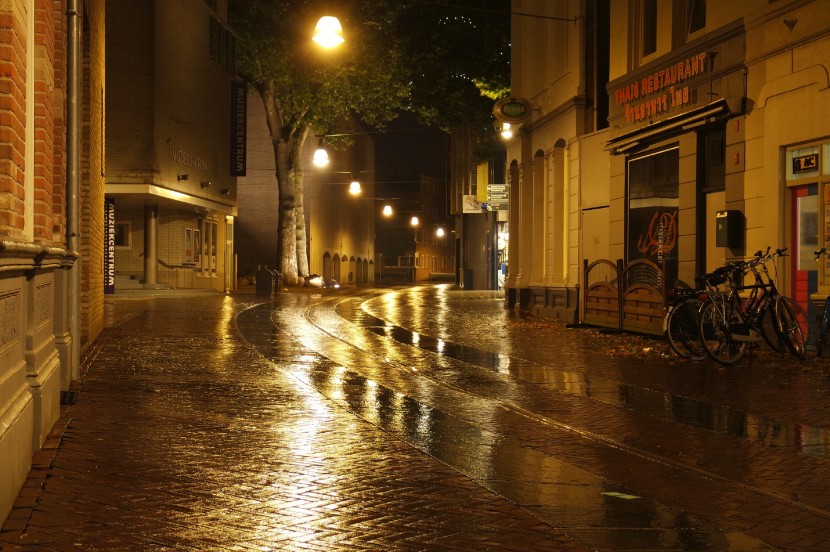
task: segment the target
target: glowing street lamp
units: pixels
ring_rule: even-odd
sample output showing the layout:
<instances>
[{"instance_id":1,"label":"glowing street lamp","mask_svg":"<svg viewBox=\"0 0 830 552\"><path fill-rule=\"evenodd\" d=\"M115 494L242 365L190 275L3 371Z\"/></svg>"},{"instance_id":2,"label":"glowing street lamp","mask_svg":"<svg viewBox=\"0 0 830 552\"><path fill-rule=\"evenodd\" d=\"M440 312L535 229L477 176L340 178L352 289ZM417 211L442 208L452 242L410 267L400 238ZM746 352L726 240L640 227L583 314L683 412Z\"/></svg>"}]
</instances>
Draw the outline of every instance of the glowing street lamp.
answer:
<instances>
[{"instance_id":1,"label":"glowing street lamp","mask_svg":"<svg viewBox=\"0 0 830 552\"><path fill-rule=\"evenodd\" d=\"M349 188L349 192L350 194L355 196L360 194L362 190L361 185L359 181L355 179L350 183Z\"/></svg>"},{"instance_id":2,"label":"glowing street lamp","mask_svg":"<svg viewBox=\"0 0 830 552\"><path fill-rule=\"evenodd\" d=\"M416 227L419 226L420 222L419 218L416 216L412 216L410 220L410 224L412 227Z\"/></svg>"},{"instance_id":3,"label":"glowing street lamp","mask_svg":"<svg viewBox=\"0 0 830 552\"><path fill-rule=\"evenodd\" d=\"M444 229L442 227L438 227L436 231L436 236L440 238L443 237L444 237L445 233Z\"/></svg>"},{"instance_id":4,"label":"glowing street lamp","mask_svg":"<svg viewBox=\"0 0 830 552\"><path fill-rule=\"evenodd\" d=\"M393 209L390 204L385 204L382 211L383 216L387 217L391 217L393 213Z\"/></svg>"},{"instance_id":5,"label":"glowing street lamp","mask_svg":"<svg viewBox=\"0 0 830 552\"><path fill-rule=\"evenodd\" d=\"M315 33L312 39L323 47L329 49L336 47L344 42L342 26L337 18L332 16L325 16L320 18L315 28Z\"/></svg>"},{"instance_id":6,"label":"glowing street lamp","mask_svg":"<svg viewBox=\"0 0 830 552\"><path fill-rule=\"evenodd\" d=\"M322 137L318 143L318 147L315 151L313 155L312 162L315 166L321 168L327 166L329 163L329 158L327 150L324 147Z\"/></svg>"}]
</instances>

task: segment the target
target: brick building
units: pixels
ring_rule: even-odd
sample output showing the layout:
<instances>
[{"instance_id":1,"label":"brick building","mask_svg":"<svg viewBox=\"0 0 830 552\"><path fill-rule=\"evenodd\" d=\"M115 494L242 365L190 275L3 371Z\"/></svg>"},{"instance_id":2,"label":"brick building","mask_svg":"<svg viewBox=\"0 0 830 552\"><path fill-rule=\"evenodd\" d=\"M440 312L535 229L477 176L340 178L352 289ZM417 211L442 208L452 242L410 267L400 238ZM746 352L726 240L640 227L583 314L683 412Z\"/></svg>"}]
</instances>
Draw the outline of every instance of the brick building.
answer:
<instances>
[{"instance_id":1,"label":"brick building","mask_svg":"<svg viewBox=\"0 0 830 552\"><path fill-rule=\"evenodd\" d=\"M235 81L235 38L227 26L227 2L220 0L190 0L179 2L159 0L147 2L107 1L106 194L112 256L105 256L108 290L134 288L197 288L221 291L235 288L233 230L236 208L236 175L245 172L244 149L233 132L239 131L243 145L245 96ZM232 100L237 112L241 127L232 123Z\"/></svg>"},{"instance_id":2,"label":"brick building","mask_svg":"<svg viewBox=\"0 0 830 552\"><path fill-rule=\"evenodd\" d=\"M102 329L103 293L99 258L103 249L101 215L96 209L103 201L103 73L104 19L102 0L18 0L0 4L0 32L3 36L0 58L3 68L0 80L0 248L0 467L0 520L6 517L28 472L33 451L39 449L58 416L61 394L77 376L80 351L94 340Z\"/></svg>"}]
</instances>

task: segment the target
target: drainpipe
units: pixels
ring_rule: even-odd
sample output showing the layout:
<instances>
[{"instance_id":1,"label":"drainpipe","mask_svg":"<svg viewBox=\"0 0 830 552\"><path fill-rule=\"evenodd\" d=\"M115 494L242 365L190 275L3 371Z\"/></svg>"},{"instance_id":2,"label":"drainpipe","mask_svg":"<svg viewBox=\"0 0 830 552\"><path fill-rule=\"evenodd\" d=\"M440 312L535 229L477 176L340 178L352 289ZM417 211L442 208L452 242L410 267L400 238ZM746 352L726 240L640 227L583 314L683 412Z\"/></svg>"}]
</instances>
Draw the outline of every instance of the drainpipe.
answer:
<instances>
[{"instance_id":1,"label":"drainpipe","mask_svg":"<svg viewBox=\"0 0 830 552\"><path fill-rule=\"evenodd\" d=\"M69 329L71 337L71 349L69 357L71 381L80 381L80 198L80 102L81 60L82 0L67 0L67 109L66 144L67 172L66 213L67 249L75 259L70 269L70 276L68 306L69 316Z\"/></svg>"}]
</instances>

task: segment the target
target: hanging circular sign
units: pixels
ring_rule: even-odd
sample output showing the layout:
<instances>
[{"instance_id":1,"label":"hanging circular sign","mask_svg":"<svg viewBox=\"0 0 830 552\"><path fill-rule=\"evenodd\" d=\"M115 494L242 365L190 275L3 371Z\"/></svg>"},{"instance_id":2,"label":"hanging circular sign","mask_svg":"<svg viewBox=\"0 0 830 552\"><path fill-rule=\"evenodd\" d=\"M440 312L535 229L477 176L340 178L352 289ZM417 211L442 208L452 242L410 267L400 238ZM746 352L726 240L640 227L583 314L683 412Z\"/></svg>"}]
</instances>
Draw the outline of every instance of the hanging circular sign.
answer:
<instances>
[{"instance_id":1,"label":"hanging circular sign","mask_svg":"<svg viewBox=\"0 0 830 552\"><path fill-rule=\"evenodd\" d=\"M510 96L499 100L494 106L493 113L496 118L501 121L513 124L517 124L527 120L530 116L532 108L529 100L523 98Z\"/></svg>"}]
</instances>

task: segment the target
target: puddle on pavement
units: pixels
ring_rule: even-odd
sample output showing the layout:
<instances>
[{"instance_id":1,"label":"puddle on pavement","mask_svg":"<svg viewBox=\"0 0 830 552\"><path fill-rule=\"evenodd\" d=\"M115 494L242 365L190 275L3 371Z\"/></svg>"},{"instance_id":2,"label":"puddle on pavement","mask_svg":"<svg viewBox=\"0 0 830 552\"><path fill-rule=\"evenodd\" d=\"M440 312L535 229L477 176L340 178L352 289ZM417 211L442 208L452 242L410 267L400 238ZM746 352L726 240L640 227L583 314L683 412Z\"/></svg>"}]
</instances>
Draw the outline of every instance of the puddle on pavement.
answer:
<instances>
[{"instance_id":1,"label":"puddle on pavement","mask_svg":"<svg viewBox=\"0 0 830 552\"><path fill-rule=\"evenodd\" d=\"M577 372L565 371L504 355L449 342L390 324L348 303L344 303L337 311L348 320L374 333L423 350L458 360L492 371L507 374L529 382L547 385L558 391L585 396L600 401L644 412L677 423L709 430L768 446L790 448L814 457L823 458L829 456L830 430L804 424L775 420L723 405L716 405L691 398L617 382L588 378Z\"/></svg>"}]
</instances>

